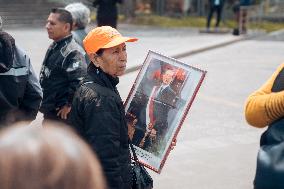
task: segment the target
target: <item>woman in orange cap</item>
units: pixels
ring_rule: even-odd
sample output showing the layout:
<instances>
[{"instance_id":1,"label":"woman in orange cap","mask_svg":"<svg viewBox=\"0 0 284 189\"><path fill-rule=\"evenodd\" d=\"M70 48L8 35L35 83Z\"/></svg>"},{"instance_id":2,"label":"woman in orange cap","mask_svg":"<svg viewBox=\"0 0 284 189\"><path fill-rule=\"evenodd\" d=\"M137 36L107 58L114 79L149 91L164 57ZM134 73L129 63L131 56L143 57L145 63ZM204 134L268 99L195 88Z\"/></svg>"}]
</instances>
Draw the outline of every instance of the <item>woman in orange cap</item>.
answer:
<instances>
[{"instance_id":1,"label":"woman in orange cap","mask_svg":"<svg viewBox=\"0 0 284 189\"><path fill-rule=\"evenodd\" d=\"M94 29L87 35L83 42L86 51L91 61L88 68L88 76L79 88L76 93L73 100L72 109L69 118L70 123L91 146L98 156L101 162L107 181L109 189L130 189L132 182L130 154L128 144L128 131L123 104L116 86L119 82L118 76L123 75L126 67L127 59L126 47L125 42L133 42L138 40L134 38L123 37L117 30L109 26L102 26Z\"/></svg>"}]
</instances>

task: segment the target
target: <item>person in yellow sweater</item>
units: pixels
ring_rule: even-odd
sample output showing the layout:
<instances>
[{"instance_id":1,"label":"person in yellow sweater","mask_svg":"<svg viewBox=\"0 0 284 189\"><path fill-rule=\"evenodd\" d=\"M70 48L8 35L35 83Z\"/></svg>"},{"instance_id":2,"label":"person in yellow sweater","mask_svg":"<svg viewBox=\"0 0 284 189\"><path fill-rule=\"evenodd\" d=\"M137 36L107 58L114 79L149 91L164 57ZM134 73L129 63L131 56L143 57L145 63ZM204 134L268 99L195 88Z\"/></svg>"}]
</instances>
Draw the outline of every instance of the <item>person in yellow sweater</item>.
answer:
<instances>
[{"instance_id":1,"label":"person in yellow sweater","mask_svg":"<svg viewBox=\"0 0 284 189\"><path fill-rule=\"evenodd\" d=\"M284 150L284 90L284 63L277 68L277 69L261 88L251 94L248 98L245 105L245 114L247 122L251 125L260 128L268 126L265 132L261 135L260 142L260 146L257 158L256 172L254 180L254 189L284 189L284 184L283 180L284 176L284 158L283 154Z\"/></svg>"},{"instance_id":2,"label":"person in yellow sweater","mask_svg":"<svg viewBox=\"0 0 284 189\"><path fill-rule=\"evenodd\" d=\"M251 125L255 127L262 128L272 123L282 117L284 117L284 63L280 65L270 78L266 82L263 86L249 96L245 104L245 115L247 122ZM275 91L279 91L281 92L273 92ZM283 90L279 90L279 88L282 89Z\"/></svg>"}]
</instances>

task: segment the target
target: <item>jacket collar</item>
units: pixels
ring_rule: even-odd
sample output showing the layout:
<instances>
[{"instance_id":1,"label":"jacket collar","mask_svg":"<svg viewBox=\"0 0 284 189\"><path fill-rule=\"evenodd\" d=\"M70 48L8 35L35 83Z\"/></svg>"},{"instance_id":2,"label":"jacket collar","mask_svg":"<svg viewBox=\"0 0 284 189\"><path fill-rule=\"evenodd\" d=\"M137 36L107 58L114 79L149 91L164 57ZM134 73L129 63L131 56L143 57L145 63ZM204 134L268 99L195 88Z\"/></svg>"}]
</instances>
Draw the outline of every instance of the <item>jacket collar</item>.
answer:
<instances>
[{"instance_id":1,"label":"jacket collar","mask_svg":"<svg viewBox=\"0 0 284 189\"><path fill-rule=\"evenodd\" d=\"M71 34L67 36L58 41L54 41L51 45L50 48L52 49L63 46L66 42L70 42L72 39L72 34Z\"/></svg>"},{"instance_id":2,"label":"jacket collar","mask_svg":"<svg viewBox=\"0 0 284 189\"><path fill-rule=\"evenodd\" d=\"M100 68L94 67L96 66L92 63L90 63L87 71L88 75L86 79L86 81L92 81L102 86L104 86L111 89L117 93L118 95L118 92L116 88L116 86L119 82L119 78L117 77L115 77L115 78L104 72Z\"/></svg>"}]
</instances>

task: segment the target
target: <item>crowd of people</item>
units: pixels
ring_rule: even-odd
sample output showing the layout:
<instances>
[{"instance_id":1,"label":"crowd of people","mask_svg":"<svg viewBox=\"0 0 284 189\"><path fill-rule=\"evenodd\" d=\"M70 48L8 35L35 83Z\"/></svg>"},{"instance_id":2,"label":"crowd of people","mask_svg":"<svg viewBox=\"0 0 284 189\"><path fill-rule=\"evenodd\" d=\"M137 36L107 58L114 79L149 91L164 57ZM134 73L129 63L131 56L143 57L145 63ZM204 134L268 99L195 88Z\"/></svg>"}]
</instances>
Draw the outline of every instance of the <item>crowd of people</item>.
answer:
<instances>
[{"instance_id":1,"label":"crowd of people","mask_svg":"<svg viewBox=\"0 0 284 189\"><path fill-rule=\"evenodd\" d=\"M38 188L63 189L132 189L132 182L131 155L130 156L128 131L123 104L116 86L119 82L119 76L123 75L126 68L127 59L126 42L136 42L137 38L123 37L115 28L117 23L102 21L103 17L98 17L99 26L87 33L86 27L89 22L90 10L81 3L75 3L62 8L55 8L51 10L46 23L47 36L53 41L47 51L42 64L39 79L34 72L29 57L16 44L15 39L1 28L0 37L0 123L1 129L0 134L0 163L1 169L0 188L7 189L17 188L18 189ZM11 126L16 124L27 125L36 118L38 111L43 112L43 119L42 126L35 127ZM94 1L102 9L101 1Z\"/></svg>"},{"instance_id":2,"label":"crowd of people","mask_svg":"<svg viewBox=\"0 0 284 189\"><path fill-rule=\"evenodd\" d=\"M45 27L49 38L53 41L45 55L38 78L26 53L17 46L14 38L8 33L2 30L2 20L0 15L0 151L1 155L0 160L0 189L7 189L58 189L132 189L134 184L131 157L129 146L131 140L129 136L126 116L122 100L116 87L119 82L119 77L124 74L127 62L126 42L136 42L137 38L122 36L115 28L117 23L98 19L98 26L87 33L86 28L90 19L90 10L81 3L72 3L63 8L52 8L47 19ZM27 127L37 116L39 110L43 115L43 124ZM98 0L94 2L103 9L102 1ZM171 149L176 145L172 142ZM120 1L114 1L113 6Z\"/></svg>"},{"instance_id":3,"label":"crowd of people","mask_svg":"<svg viewBox=\"0 0 284 189\"><path fill-rule=\"evenodd\" d=\"M2 21L0 16L0 162L0 189L38 189L42 188L51 189L132 189L131 157L129 149L129 137L135 145L150 151L151 138L157 139L152 143L158 143L164 136L168 126L167 119L162 119L175 105L176 92L168 85L173 79L173 69L167 69L162 73L160 85L153 87L150 97L141 103L139 107L145 106L143 111L135 111L125 114L123 103L116 86L119 82L119 77L124 74L127 62L126 42L136 42L137 38L123 36L115 29L117 16L116 4L122 2L118 0L112 2L114 16L109 20L105 20L104 16L97 17L98 26L87 33L86 28L90 20L90 10L81 3L70 4L64 8L55 8L51 10L47 19L46 28L49 38L53 40L47 51L42 64L39 79L35 73L28 55L18 46L13 36L2 30ZM249 96L246 105L245 112L248 123L257 127L264 127L281 120L284 110L282 101L284 74L282 64L268 82L261 88ZM151 111L151 96L158 96L166 99L168 108L158 109ZM218 11L217 28L219 25L222 1L212 1L211 13L209 14L207 27L209 28L213 11ZM36 118L38 111L43 113L44 119L41 126L35 127L26 127L30 122ZM100 12L106 5L102 4L100 0L96 0L94 4ZM142 132L135 131L135 124L145 126Z\"/></svg>"}]
</instances>

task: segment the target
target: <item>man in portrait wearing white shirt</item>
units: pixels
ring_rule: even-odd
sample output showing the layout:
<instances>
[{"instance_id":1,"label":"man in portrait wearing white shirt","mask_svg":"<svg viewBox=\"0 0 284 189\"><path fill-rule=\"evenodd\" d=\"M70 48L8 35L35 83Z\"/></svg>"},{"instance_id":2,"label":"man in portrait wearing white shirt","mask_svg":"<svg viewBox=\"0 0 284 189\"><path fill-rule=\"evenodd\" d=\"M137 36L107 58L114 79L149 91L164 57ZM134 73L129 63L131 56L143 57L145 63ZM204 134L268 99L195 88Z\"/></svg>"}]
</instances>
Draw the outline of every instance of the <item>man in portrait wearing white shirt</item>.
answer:
<instances>
[{"instance_id":1,"label":"man in portrait wearing white shirt","mask_svg":"<svg viewBox=\"0 0 284 189\"><path fill-rule=\"evenodd\" d=\"M177 95L175 91L171 87L170 85L174 79L176 74L176 71L172 69L167 69L163 71L161 78L161 84L157 86L154 86L149 97L146 107L146 111L145 118L146 131L145 135L146 135L143 147L145 150L156 153L158 155L159 146L163 141L168 130L168 114L171 109L175 108L175 104L177 99Z\"/></svg>"}]
</instances>

